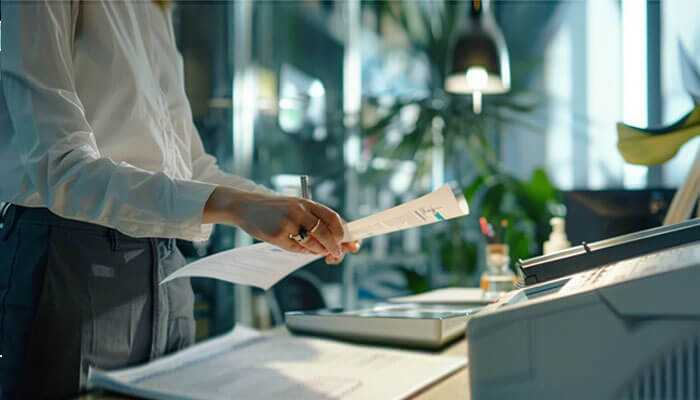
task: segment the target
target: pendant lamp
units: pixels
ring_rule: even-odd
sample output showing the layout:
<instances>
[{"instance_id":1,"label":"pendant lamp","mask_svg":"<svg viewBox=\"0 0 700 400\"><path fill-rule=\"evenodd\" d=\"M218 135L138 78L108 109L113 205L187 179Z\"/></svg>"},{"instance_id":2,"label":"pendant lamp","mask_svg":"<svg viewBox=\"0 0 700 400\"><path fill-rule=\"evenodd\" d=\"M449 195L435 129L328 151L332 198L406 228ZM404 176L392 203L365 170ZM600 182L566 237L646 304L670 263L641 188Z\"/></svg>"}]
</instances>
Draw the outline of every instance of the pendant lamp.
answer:
<instances>
[{"instance_id":1,"label":"pendant lamp","mask_svg":"<svg viewBox=\"0 0 700 400\"><path fill-rule=\"evenodd\" d=\"M469 9L466 27L459 35L453 43L451 60L445 82L445 89L448 93L459 94L473 94L473 109L475 113L481 113L482 94L498 94L507 92L510 88L510 66L508 50L502 33L489 9L489 1L472 0L469 5Z\"/></svg>"}]
</instances>

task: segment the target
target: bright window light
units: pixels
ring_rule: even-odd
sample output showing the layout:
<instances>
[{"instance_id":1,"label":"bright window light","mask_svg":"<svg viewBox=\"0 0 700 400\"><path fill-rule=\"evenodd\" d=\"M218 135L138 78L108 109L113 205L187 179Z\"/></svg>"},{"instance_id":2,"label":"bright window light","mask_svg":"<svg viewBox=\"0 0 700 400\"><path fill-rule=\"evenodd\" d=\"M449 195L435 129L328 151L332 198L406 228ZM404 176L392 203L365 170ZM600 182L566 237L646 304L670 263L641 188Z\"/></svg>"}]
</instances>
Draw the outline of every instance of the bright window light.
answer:
<instances>
[{"instance_id":1,"label":"bright window light","mask_svg":"<svg viewBox=\"0 0 700 400\"><path fill-rule=\"evenodd\" d=\"M637 0L622 0L623 53L623 69L622 73L623 87L623 122L635 126L646 127L648 123L647 104L647 80L648 76L647 65L647 54L646 50L647 28L646 2ZM629 188L640 188L645 187L648 167L634 166L626 164L624 168L624 187Z\"/></svg>"},{"instance_id":2,"label":"bright window light","mask_svg":"<svg viewBox=\"0 0 700 400\"><path fill-rule=\"evenodd\" d=\"M321 97L325 95L325 90L323 84L318 80L314 80L310 86L308 90L308 94L313 97Z\"/></svg>"}]
</instances>

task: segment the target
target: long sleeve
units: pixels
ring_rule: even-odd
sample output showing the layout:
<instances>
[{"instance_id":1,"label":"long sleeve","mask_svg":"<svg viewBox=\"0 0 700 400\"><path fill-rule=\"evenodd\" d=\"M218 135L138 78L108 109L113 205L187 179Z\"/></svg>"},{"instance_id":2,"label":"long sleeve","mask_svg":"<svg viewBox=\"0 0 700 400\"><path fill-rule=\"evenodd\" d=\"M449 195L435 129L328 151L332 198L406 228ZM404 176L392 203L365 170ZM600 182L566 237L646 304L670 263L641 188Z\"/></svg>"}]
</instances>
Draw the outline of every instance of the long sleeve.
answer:
<instances>
[{"instance_id":1,"label":"long sleeve","mask_svg":"<svg viewBox=\"0 0 700 400\"><path fill-rule=\"evenodd\" d=\"M196 179L214 184L232 187L247 191L274 195L276 193L265 187L254 182L239 176L227 173L220 168L215 157L205 152L198 132L194 124L191 124L192 134L191 138L192 144L191 153L192 157L193 179ZM211 229L208 225L204 229Z\"/></svg>"},{"instance_id":2,"label":"long sleeve","mask_svg":"<svg viewBox=\"0 0 700 400\"><path fill-rule=\"evenodd\" d=\"M26 2L2 1L3 26L1 59L2 85L24 168L30 185L34 186L44 205L60 216L107 226L136 237L175 237L193 240L206 239L209 230L201 223L203 207L216 185L204 182L173 179L160 172L151 172L123 162L118 163L101 155L92 129L85 115L85 110L76 90L72 61L73 37L77 12L76 3L65 1L36 0Z\"/></svg>"},{"instance_id":3,"label":"long sleeve","mask_svg":"<svg viewBox=\"0 0 700 400\"><path fill-rule=\"evenodd\" d=\"M199 180L220 185L228 186L247 191L269 194L275 194L275 192L265 187L247 179L236 175L230 174L222 170L218 165L216 158L204 151L201 139L196 128L192 125L193 132L192 135L192 147L191 151L193 171L193 179Z\"/></svg>"},{"instance_id":4,"label":"long sleeve","mask_svg":"<svg viewBox=\"0 0 700 400\"><path fill-rule=\"evenodd\" d=\"M171 114L186 117L176 122L184 124L181 128L189 131L187 136L190 138L190 153L192 169L192 179L235 188L247 191L269 194L276 194L275 192L265 187L243 177L228 173L221 169L215 157L207 153L204 148L198 131L192 120L191 113L191 106L184 92L184 79L183 64L181 55L177 51L177 66L180 86L179 90L171 90L167 95L168 107ZM175 48L174 37L171 37L173 47Z\"/></svg>"}]
</instances>

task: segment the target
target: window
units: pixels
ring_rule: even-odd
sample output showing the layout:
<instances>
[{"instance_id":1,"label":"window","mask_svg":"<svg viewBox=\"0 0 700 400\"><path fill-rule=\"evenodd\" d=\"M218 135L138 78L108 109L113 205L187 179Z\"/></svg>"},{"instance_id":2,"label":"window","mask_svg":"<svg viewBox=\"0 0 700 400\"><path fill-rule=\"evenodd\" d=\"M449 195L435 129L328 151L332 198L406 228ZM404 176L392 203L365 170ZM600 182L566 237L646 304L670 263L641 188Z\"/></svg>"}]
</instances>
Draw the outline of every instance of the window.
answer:
<instances>
[{"instance_id":1,"label":"window","mask_svg":"<svg viewBox=\"0 0 700 400\"><path fill-rule=\"evenodd\" d=\"M661 105L664 124L674 121L691 109L692 101L681 85L677 40L681 39L695 59L700 59L700 9L693 7L694 0L666 1L661 3L661 32L654 32L649 27L647 8L634 1L600 0L596 1L564 3L562 11L562 22L549 43L545 56L543 87L547 95L548 105L546 144L546 164L555 183L562 189L644 188L649 182L649 168L626 164L616 149L617 135L614 123L621 121L637 126L648 126L648 83L654 79L661 79L662 93ZM662 166L661 182L663 186L677 187L684 180L699 144L697 139L692 143L686 145L674 159ZM661 77L650 76L654 71L647 67L647 39L654 34L661 34Z\"/></svg>"},{"instance_id":2,"label":"window","mask_svg":"<svg viewBox=\"0 0 700 400\"><path fill-rule=\"evenodd\" d=\"M662 114L664 123L671 123L687 113L693 107L693 101L684 88L680 75L679 42L680 40L696 63L700 63L700 8L695 0L669 0L661 2L662 48L662 74L661 78L662 90ZM700 149L700 138L696 138L682 147L678 155L671 160L664 166L663 173L664 183L669 186L677 187L682 184L691 166L695 155Z\"/></svg>"}]
</instances>

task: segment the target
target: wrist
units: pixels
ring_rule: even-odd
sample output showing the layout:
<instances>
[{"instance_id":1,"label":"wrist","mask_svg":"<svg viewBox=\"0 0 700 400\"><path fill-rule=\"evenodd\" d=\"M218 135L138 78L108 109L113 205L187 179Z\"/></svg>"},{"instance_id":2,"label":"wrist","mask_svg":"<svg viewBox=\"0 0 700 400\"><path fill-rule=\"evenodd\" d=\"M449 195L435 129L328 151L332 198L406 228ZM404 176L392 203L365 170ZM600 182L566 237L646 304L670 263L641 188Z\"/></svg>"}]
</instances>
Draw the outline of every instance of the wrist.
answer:
<instances>
[{"instance_id":1,"label":"wrist","mask_svg":"<svg viewBox=\"0 0 700 400\"><path fill-rule=\"evenodd\" d=\"M239 218L236 211L236 204L242 201L243 193L238 190L229 187L221 186L217 186L212 193L206 203L203 212L203 216L202 220L204 224L214 223L234 225L238 225Z\"/></svg>"}]
</instances>

